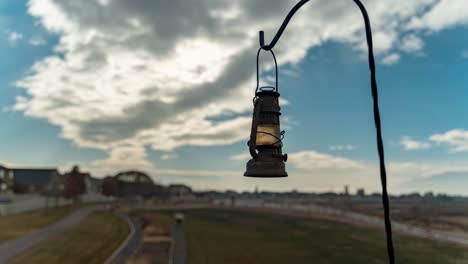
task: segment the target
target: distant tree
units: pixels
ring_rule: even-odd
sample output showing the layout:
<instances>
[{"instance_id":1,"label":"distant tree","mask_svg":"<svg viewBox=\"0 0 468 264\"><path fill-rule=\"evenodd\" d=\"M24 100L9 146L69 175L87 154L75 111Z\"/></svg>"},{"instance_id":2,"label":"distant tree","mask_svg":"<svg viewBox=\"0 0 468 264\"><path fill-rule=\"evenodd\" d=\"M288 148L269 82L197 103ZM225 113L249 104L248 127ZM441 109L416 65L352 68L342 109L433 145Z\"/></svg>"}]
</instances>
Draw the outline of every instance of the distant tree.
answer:
<instances>
[{"instance_id":1,"label":"distant tree","mask_svg":"<svg viewBox=\"0 0 468 264\"><path fill-rule=\"evenodd\" d=\"M108 176L102 180L101 187L101 193L105 196L117 196L117 184L115 178L113 177Z\"/></svg>"},{"instance_id":2,"label":"distant tree","mask_svg":"<svg viewBox=\"0 0 468 264\"><path fill-rule=\"evenodd\" d=\"M361 188L357 190L356 193L357 196L364 197L365 195L365 189Z\"/></svg>"},{"instance_id":3,"label":"distant tree","mask_svg":"<svg viewBox=\"0 0 468 264\"><path fill-rule=\"evenodd\" d=\"M71 171L65 175L65 183L64 194L65 198L70 199L72 199L74 203L80 202L79 201L79 199L80 195L84 194L86 190L85 178L85 174L80 172L78 166L74 166Z\"/></svg>"}]
</instances>

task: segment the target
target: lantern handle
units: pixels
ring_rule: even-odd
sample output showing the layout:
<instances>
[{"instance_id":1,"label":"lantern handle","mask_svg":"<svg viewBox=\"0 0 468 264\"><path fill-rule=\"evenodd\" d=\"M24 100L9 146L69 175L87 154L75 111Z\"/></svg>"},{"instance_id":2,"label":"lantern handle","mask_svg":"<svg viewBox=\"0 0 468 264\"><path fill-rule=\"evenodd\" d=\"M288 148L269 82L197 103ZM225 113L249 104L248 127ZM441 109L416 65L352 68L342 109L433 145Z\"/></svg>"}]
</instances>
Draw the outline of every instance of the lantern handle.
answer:
<instances>
[{"instance_id":1,"label":"lantern handle","mask_svg":"<svg viewBox=\"0 0 468 264\"><path fill-rule=\"evenodd\" d=\"M263 48L261 47L260 47L257 53L257 78L255 94L256 93L260 91L258 90L263 91L263 89L271 89L271 91L279 93L278 82L278 69L277 60L273 50L269 50L274 60L275 70L275 86L269 86L259 87L260 72L259 61L260 54Z\"/></svg>"}]
</instances>

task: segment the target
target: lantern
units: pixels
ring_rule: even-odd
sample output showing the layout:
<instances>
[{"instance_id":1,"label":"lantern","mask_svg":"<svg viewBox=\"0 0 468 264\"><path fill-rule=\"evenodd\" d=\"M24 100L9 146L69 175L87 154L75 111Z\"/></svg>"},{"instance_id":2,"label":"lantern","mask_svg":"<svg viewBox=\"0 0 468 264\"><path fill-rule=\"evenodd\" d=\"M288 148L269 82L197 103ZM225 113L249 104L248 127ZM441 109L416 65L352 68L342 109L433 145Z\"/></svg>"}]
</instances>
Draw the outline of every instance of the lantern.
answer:
<instances>
[{"instance_id":1,"label":"lantern","mask_svg":"<svg viewBox=\"0 0 468 264\"><path fill-rule=\"evenodd\" d=\"M248 145L253 159L247 163L247 170L243 176L258 177L286 177L285 167L284 163L287 159L287 155L282 155L282 145L281 143L283 132L280 132L279 123L280 109L278 105L278 71L275 57L272 50L280 38L295 13L305 4L311 0L301 0L293 7L286 17L281 26L269 44L265 44L263 31L259 32L260 51L257 55L257 85L256 96L254 99L254 114L251 135ZM387 187L387 179L386 170L379 105L375 60L373 46L372 30L369 16L366 9L361 0L353 0L360 10L364 19L365 28L368 52L374 119L377 137L377 148L379 157L381 182L382 188L382 201L384 212L384 221L386 234L387 250L390 264L394 264L395 260L390 212L390 205ZM262 49L271 52L275 60L276 78L276 87L263 87L259 89L259 70L258 66L259 54Z\"/></svg>"},{"instance_id":2,"label":"lantern","mask_svg":"<svg viewBox=\"0 0 468 264\"><path fill-rule=\"evenodd\" d=\"M257 86L254 101L254 108L252 126L250 140L248 143L249 149L252 159L247 162L247 169L243 176L252 177L271 178L286 177L288 176L285 170L285 163L287 160L287 154L282 155L282 140L285 132L280 129L280 113L278 86L278 72L276 60L274 53L270 50L275 62L276 78L276 87L271 86L259 87L259 61L260 49L257 54Z\"/></svg>"}]
</instances>

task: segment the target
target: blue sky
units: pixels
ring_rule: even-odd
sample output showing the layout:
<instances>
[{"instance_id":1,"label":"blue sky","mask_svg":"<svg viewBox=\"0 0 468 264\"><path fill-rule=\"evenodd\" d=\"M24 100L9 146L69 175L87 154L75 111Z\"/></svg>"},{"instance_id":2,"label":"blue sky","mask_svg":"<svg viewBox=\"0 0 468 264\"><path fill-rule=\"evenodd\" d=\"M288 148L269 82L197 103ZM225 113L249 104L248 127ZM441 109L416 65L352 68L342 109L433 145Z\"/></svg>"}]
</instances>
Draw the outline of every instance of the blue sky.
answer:
<instances>
[{"instance_id":1,"label":"blue sky","mask_svg":"<svg viewBox=\"0 0 468 264\"><path fill-rule=\"evenodd\" d=\"M76 5L62 1L10 1L0 3L0 46L1 60L0 121L3 125L0 131L0 163L15 166L56 166L64 170L76 163L100 177L120 170L137 168L148 172L157 180L163 182L186 182L200 189L225 189L250 190L255 188L275 190L339 191L347 184L353 189L364 187L371 191L379 191L376 149L368 70L363 43L360 17L356 10L345 4L328 5L315 3L297 16L278 46L277 55L280 66L280 93L287 102L283 105L284 149L292 157L288 165L289 178L269 181L242 178L248 154L246 143L249 130L255 70L256 32L262 28L271 36L294 1L262 6L265 22L249 14L257 7L240 0L234 5L224 0L203 19L209 0L200 0L201 9L191 7L179 10L162 0L149 4L139 0L131 8L119 1L84 1ZM466 99L468 95L466 70L468 65L468 12L452 14L456 1L418 1L402 9L385 9L392 1L368 3L375 34L383 130L389 168L390 191L394 193L433 190L437 192L464 193L452 185L450 175L456 174L458 184L465 174L468 181L468 128ZM261 57L267 65L262 76L265 81L273 75L267 56ZM329 14L308 20L311 12ZM91 7L99 11L90 14L85 11ZM149 10L164 10L151 16ZM186 18L194 29L183 23ZM341 31L342 24L350 28Z\"/></svg>"}]
</instances>

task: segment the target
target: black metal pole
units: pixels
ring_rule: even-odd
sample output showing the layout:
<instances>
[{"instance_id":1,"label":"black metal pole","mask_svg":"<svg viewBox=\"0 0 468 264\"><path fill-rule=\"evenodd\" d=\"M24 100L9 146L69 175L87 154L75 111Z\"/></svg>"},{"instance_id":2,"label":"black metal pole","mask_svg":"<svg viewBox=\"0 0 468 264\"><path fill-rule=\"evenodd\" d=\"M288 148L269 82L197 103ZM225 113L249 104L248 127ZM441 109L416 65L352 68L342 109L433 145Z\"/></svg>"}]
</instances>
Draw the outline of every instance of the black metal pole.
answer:
<instances>
[{"instance_id":1,"label":"black metal pole","mask_svg":"<svg viewBox=\"0 0 468 264\"><path fill-rule=\"evenodd\" d=\"M389 197L387 189L387 176L386 171L384 149L379 106L377 81L376 76L375 61L373 49L373 43L371 26L369 17L366 9L360 0L353 0L355 4L359 7L364 19L367 44L368 46L368 55L371 83L371 88L373 103L374 120L376 129L377 147L379 158L381 184L382 188L382 202L384 210L384 217L386 236L388 258L390 264L395 264L395 259L392 234L392 229L390 213L390 206ZM270 43L271 44L265 45L264 36L264 31L259 31L259 40L261 48L265 50L269 50L273 49L283 33L292 17L305 3L309 2L309 0L300 0L291 10L286 17L278 31Z\"/></svg>"}]
</instances>

